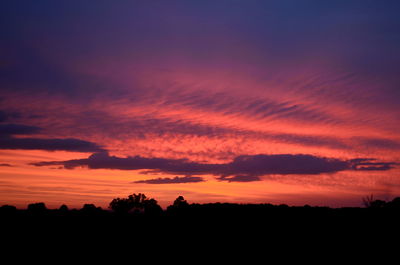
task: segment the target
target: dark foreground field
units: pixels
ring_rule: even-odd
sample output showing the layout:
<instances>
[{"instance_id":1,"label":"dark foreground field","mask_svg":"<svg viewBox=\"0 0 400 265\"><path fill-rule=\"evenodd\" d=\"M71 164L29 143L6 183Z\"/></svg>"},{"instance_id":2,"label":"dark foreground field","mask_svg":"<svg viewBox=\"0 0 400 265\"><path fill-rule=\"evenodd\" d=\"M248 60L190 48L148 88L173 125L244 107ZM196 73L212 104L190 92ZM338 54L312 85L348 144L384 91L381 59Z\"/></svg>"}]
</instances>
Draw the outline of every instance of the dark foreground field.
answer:
<instances>
[{"instance_id":1,"label":"dark foreground field","mask_svg":"<svg viewBox=\"0 0 400 265\"><path fill-rule=\"evenodd\" d=\"M81 209L70 210L64 206L59 209L53 210L46 209L45 205L40 203L32 204L26 210L19 210L11 206L4 206L0 208L0 218L2 234L14 235L23 237L28 235L32 238L38 238L46 236L57 238L66 237L87 238L100 237L131 238L146 237L158 237L206 238L210 240L218 240L218 238L260 238L264 240L289 235L305 236L326 237L352 236L359 237L384 237L397 234L400 229L400 197L390 202L376 201L369 201L365 208L335 208L302 206L304 207L290 207L286 205L213 203L209 204L189 204L180 196L174 204L163 210L155 203L136 205L136 207L121 207L122 202L128 202L124 199L119 199L117 206L110 204L111 210L104 210L91 204L87 204Z\"/></svg>"},{"instance_id":2,"label":"dark foreground field","mask_svg":"<svg viewBox=\"0 0 400 265\"><path fill-rule=\"evenodd\" d=\"M241 259L246 264L258 264L260 260L307 261L313 260L318 262L334 259L338 262L351 255L357 259L360 252L365 257L382 253L397 253L400 224L400 207L396 204L378 203L367 208L342 208L336 209L324 207L291 207L284 205L256 204L228 204L222 203L173 205L164 210L137 209L133 211L123 212L101 209L89 204L79 210L69 210L64 207L56 210L48 210L39 205L34 206L27 210L17 210L12 207L2 207L0 213L2 249L3 253L23 253L19 255L13 255L13 258L39 261L52 255L58 256L55 264L71 257L73 263L84 258L90 263L109 257L115 262L119 260L128 261L141 259L157 262L161 257L169 262L191 264L196 261L209 262L218 260L223 264Z\"/></svg>"}]
</instances>

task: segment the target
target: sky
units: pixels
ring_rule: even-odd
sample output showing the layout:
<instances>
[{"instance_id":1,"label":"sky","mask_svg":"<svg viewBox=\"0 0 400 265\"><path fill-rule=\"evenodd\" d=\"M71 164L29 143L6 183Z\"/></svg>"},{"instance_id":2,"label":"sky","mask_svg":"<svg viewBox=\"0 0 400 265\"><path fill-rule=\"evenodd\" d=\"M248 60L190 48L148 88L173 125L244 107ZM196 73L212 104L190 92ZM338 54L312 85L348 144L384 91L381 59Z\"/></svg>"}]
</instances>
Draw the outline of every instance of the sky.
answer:
<instances>
[{"instance_id":1,"label":"sky","mask_svg":"<svg viewBox=\"0 0 400 265\"><path fill-rule=\"evenodd\" d=\"M238 203L264 203L339 207L362 206L362 199L372 194L376 199L389 200L400 195L400 29L400 1L342 0L329 1L309 0L295 0L133 1L28 1L1 1L0 11L0 205L9 204L22 208L32 202L45 202L49 208L57 208L62 204L78 208L87 202L106 208L112 199L139 192L157 200L164 208L181 195L191 203L225 202Z\"/></svg>"}]
</instances>

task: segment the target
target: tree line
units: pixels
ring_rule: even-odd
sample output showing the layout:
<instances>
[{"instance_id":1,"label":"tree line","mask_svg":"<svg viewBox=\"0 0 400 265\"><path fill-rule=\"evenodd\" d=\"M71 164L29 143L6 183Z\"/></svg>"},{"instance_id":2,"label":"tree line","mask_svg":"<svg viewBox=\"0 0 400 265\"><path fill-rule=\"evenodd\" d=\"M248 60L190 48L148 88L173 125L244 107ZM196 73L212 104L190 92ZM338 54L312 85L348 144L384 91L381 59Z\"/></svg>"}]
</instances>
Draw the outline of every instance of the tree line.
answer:
<instances>
[{"instance_id":1,"label":"tree line","mask_svg":"<svg viewBox=\"0 0 400 265\"><path fill-rule=\"evenodd\" d=\"M80 210L70 210L67 205L63 204L56 210L49 210L43 202L29 204L25 211L30 214L39 215L54 212L61 214L66 214L72 211L79 211L79 213L86 215L98 215L107 213L111 213L117 215L160 215L166 212L172 214L177 214L188 213L192 214L196 212L226 212L245 211L250 212L278 210L282 211L290 209L293 211L297 210L308 210L312 209L320 212L334 210L328 207L312 207L307 205L300 207L290 207L284 204L279 205L265 204L246 204L224 203L190 204L185 200L183 196L178 196L172 204L164 211L155 199L147 197L144 193L135 193L123 198L115 198L110 202L108 207L110 211L105 210L92 204L84 204ZM382 200L374 200L372 195L363 198L363 202L366 209L400 209L400 197L397 197L392 200L387 202ZM15 206L7 205L3 205L0 209L0 214L5 215L15 213L22 210L18 210ZM357 210L355 206L352 210Z\"/></svg>"}]
</instances>

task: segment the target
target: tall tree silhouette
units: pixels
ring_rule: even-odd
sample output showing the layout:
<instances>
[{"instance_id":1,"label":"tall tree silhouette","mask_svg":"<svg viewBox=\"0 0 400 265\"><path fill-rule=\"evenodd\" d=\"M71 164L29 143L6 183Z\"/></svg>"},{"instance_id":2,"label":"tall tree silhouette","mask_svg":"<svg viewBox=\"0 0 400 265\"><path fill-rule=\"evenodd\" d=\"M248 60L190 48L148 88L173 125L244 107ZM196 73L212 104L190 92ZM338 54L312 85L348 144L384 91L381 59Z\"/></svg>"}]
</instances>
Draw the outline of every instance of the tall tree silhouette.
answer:
<instances>
[{"instance_id":1,"label":"tall tree silhouette","mask_svg":"<svg viewBox=\"0 0 400 265\"><path fill-rule=\"evenodd\" d=\"M162 211L161 207L159 206L157 201L151 198L147 198L144 194L140 193L136 194L128 195L128 198L116 198L111 201L108 207L115 212L120 214L144 212L147 213L153 213Z\"/></svg>"},{"instance_id":2,"label":"tall tree silhouette","mask_svg":"<svg viewBox=\"0 0 400 265\"><path fill-rule=\"evenodd\" d=\"M168 206L167 209L170 213L178 213L183 211L189 208L189 203L185 200L183 196L178 196L175 200L172 205Z\"/></svg>"},{"instance_id":3,"label":"tall tree silhouette","mask_svg":"<svg viewBox=\"0 0 400 265\"><path fill-rule=\"evenodd\" d=\"M183 208L187 207L189 205L187 201L185 200L183 196L178 196L176 200L174 201L173 205L174 207Z\"/></svg>"}]
</instances>

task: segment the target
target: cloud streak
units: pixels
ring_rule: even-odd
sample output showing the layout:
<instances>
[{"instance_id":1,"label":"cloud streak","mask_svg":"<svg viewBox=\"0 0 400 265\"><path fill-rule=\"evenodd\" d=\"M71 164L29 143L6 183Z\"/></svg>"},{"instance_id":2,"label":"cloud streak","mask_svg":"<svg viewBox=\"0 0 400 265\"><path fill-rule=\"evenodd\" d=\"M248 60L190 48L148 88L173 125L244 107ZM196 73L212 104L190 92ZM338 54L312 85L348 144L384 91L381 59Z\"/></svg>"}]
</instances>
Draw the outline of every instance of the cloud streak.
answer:
<instances>
[{"instance_id":1,"label":"cloud streak","mask_svg":"<svg viewBox=\"0 0 400 265\"><path fill-rule=\"evenodd\" d=\"M0 149L21 150L33 150L56 151L60 151L83 152L99 152L103 150L100 146L94 143L87 141L71 138L62 139L30 138L16 138L8 137L6 138L0 139Z\"/></svg>"},{"instance_id":2,"label":"cloud streak","mask_svg":"<svg viewBox=\"0 0 400 265\"><path fill-rule=\"evenodd\" d=\"M376 159L370 158L364 158L366 159L360 158L362 159L355 159L351 160L353 169L361 171L385 171L393 168L393 166L398 165L398 163L392 162L377 162Z\"/></svg>"},{"instance_id":3,"label":"cloud streak","mask_svg":"<svg viewBox=\"0 0 400 265\"><path fill-rule=\"evenodd\" d=\"M58 138L33 138L29 137L19 138L14 137L14 135L33 135L38 133L42 131L42 128L31 126L19 124L0 124L0 149L21 150L34 150L57 151L91 152L101 152L105 150L95 143L87 141L73 138L66 138L62 139Z\"/></svg>"},{"instance_id":4,"label":"cloud streak","mask_svg":"<svg viewBox=\"0 0 400 265\"><path fill-rule=\"evenodd\" d=\"M32 135L40 133L43 129L35 126L19 124L0 124L0 149L21 150L34 150L57 151L86 152L92 153L95 152L101 152L105 150L98 145L98 144L87 141L82 140L73 138L66 138L62 139L56 138L34 138L30 137L18 138L14 137L14 135Z\"/></svg>"},{"instance_id":5,"label":"cloud streak","mask_svg":"<svg viewBox=\"0 0 400 265\"><path fill-rule=\"evenodd\" d=\"M173 178L159 178L146 180L142 180L131 182L134 183L153 184L172 184L191 183L204 182L205 180L201 177L197 177L191 176L179 177L177 176Z\"/></svg>"},{"instance_id":6,"label":"cloud streak","mask_svg":"<svg viewBox=\"0 0 400 265\"><path fill-rule=\"evenodd\" d=\"M258 176L248 175L238 175L234 176L223 176L216 178L221 181L234 182L250 182L259 181L263 180Z\"/></svg>"},{"instance_id":7,"label":"cloud streak","mask_svg":"<svg viewBox=\"0 0 400 265\"><path fill-rule=\"evenodd\" d=\"M19 135L28 135L35 134L39 133L42 129L38 127L19 124L0 124L0 135L4 136Z\"/></svg>"},{"instance_id":8,"label":"cloud streak","mask_svg":"<svg viewBox=\"0 0 400 265\"><path fill-rule=\"evenodd\" d=\"M158 173L188 175L210 175L219 176L217 180L232 182L248 182L262 180L258 177L266 175L315 175L325 173L335 173L340 171L349 170L371 171L376 170L390 170L397 163L391 162L377 162L373 159L367 158L363 158L348 160L343 160L332 158L319 157L311 155L301 154L283 154L267 155L263 154L255 155L244 155L236 157L234 160L228 163L217 164L192 162L185 159L147 158L139 156L122 158L121 157L111 156L106 152L92 154L89 158L63 161L53 161L32 163L32 165L39 166L47 166L60 165L68 169L73 169L77 167L87 167L91 169L139 170L143 169L150 170L145 173ZM148 182L153 184L185 180L193 180L192 178L174 179L159 179L139 182L144 183Z\"/></svg>"}]
</instances>

